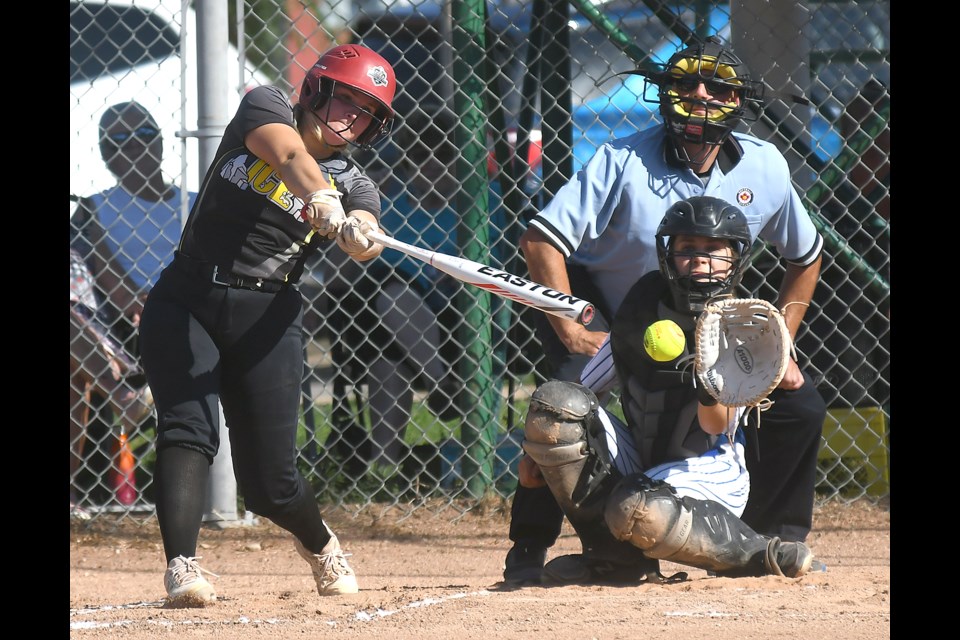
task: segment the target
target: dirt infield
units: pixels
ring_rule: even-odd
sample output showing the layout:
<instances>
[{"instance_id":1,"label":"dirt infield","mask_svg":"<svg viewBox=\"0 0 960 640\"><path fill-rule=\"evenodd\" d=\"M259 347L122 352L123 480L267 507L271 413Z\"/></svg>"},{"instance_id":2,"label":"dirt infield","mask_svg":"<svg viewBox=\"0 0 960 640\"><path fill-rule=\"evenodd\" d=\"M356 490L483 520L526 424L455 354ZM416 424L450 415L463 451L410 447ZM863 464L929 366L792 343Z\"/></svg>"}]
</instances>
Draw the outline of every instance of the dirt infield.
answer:
<instances>
[{"instance_id":1,"label":"dirt infield","mask_svg":"<svg viewBox=\"0 0 960 640\"><path fill-rule=\"evenodd\" d=\"M155 518L144 525L73 526L70 541L70 638L179 639L267 638L278 640L314 638L452 640L531 637L549 639L668 639L706 637L716 640L764 639L873 640L890 636L890 510L865 503L830 503L818 509L808 542L829 570L799 578L718 578L685 567L689 580L669 585L536 587L510 590L501 585L503 559L510 545L504 504L472 511L454 523L449 512L409 515L331 512L326 515L351 558L362 591L355 596L319 598L307 564L297 556L288 534L270 523L221 530L203 529L200 538L202 566L220 575L212 579L221 600L205 609L168 609L163 607L163 556ZM567 527L548 557L580 551L578 541ZM662 563L665 574L682 568L677 565Z\"/></svg>"}]
</instances>

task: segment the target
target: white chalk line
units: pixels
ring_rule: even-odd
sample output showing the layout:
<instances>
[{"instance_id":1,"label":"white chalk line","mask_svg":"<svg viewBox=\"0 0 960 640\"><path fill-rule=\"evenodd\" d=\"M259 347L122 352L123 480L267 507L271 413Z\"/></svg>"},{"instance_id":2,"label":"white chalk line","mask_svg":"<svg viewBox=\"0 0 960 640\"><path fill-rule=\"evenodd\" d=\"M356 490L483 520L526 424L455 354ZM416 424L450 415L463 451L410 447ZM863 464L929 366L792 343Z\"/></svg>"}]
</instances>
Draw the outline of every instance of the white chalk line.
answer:
<instances>
[{"instance_id":1,"label":"white chalk line","mask_svg":"<svg viewBox=\"0 0 960 640\"><path fill-rule=\"evenodd\" d=\"M76 609L70 609L70 616L81 615L106 611L141 608L146 607L156 608L163 606L164 601L158 601L150 602L142 601L137 603L132 603L120 605L105 605L100 607Z\"/></svg>"},{"instance_id":2,"label":"white chalk line","mask_svg":"<svg viewBox=\"0 0 960 640\"><path fill-rule=\"evenodd\" d=\"M271 619L250 619L244 615L233 621L217 620L213 621L193 620L177 621L151 620L123 620L110 622L82 621L71 622L70 626L71 630L78 630L112 628L126 627L134 625L150 625L170 628L177 625L195 626L210 625L282 624L284 620L275 618ZM142 608L162 608L165 603L165 600L148 602L145 601L120 605L105 605L100 607L76 609L70 609L70 616L87 615L102 612Z\"/></svg>"},{"instance_id":3,"label":"white chalk line","mask_svg":"<svg viewBox=\"0 0 960 640\"><path fill-rule=\"evenodd\" d=\"M151 620L124 620L109 622L85 621L72 621L70 625L71 630L81 630L126 627L134 625L152 625L170 628L176 626L271 624L284 624L292 621L277 618L265 619L252 619L242 616L234 620L183 620L177 621ZM491 595L490 591L484 589L479 591L458 593L438 598L427 598L409 603L395 610L376 609L371 612L360 610L353 615L355 619L361 621L371 621L399 613L405 610L440 604L450 600ZM109 611L149 607L158 608L163 607L164 601L131 603L122 605L107 605L100 607L69 610L71 617ZM326 620L325 624L336 627L336 620Z\"/></svg>"},{"instance_id":4,"label":"white chalk line","mask_svg":"<svg viewBox=\"0 0 960 640\"><path fill-rule=\"evenodd\" d=\"M488 596L492 593L484 589L479 591L453 594L439 598L429 598L409 603L396 610L384 610L379 608L372 612L358 611L355 615L355 619L363 621L369 621L374 619L386 617L400 612L404 610L409 609L439 604L449 600L457 599L474 596Z\"/></svg>"},{"instance_id":5,"label":"white chalk line","mask_svg":"<svg viewBox=\"0 0 960 640\"><path fill-rule=\"evenodd\" d=\"M177 621L144 620L140 621L126 620L111 622L97 622L93 621L83 622L71 622L70 630L79 630L113 628L148 625L170 628L177 626L227 625L266 624L282 624L290 620L272 619L252 619L243 616L233 621L226 620L208 621L193 620Z\"/></svg>"}]
</instances>

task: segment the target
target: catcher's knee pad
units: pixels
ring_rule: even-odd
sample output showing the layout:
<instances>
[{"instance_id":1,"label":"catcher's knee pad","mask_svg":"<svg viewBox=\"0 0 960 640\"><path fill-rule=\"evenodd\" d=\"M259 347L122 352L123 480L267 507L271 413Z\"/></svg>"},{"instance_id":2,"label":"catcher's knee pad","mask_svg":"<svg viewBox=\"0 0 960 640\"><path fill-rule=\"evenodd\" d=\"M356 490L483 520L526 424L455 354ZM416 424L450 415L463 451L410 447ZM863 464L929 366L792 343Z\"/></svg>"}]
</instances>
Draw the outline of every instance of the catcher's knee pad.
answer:
<instances>
[{"instance_id":1,"label":"catcher's knee pad","mask_svg":"<svg viewBox=\"0 0 960 640\"><path fill-rule=\"evenodd\" d=\"M598 399L594 393L582 385L558 380L550 380L537 388L532 395L525 423L525 439L532 442L547 444L571 444L586 440L585 421L591 414L595 414L599 406Z\"/></svg>"},{"instance_id":2,"label":"catcher's knee pad","mask_svg":"<svg viewBox=\"0 0 960 640\"><path fill-rule=\"evenodd\" d=\"M633 474L622 479L613 489L606 503L604 517L609 529L618 540L626 540L644 551L646 556L660 559L668 557L684 545L691 529L692 513L683 509L681 501L673 488L665 482L652 480L643 474Z\"/></svg>"},{"instance_id":3,"label":"catcher's knee pad","mask_svg":"<svg viewBox=\"0 0 960 640\"><path fill-rule=\"evenodd\" d=\"M579 500L574 499L578 486L582 487L585 468L591 457L591 453L587 440L587 421L595 417L599 404L595 395L588 388L573 383L552 380L537 388L531 397L530 405L525 421L523 449L539 467L544 479L566 515L579 512Z\"/></svg>"},{"instance_id":4,"label":"catcher's knee pad","mask_svg":"<svg viewBox=\"0 0 960 640\"><path fill-rule=\"evenodd\" d=\"M673 487L661 481L652 481L640 473L622 479L612 491L604 512L604 517L608 527L618 540L627 540L644 551L647 557L686 564L707 570L722 571L733 569L750 569L758 576L766 572L763 567L763 554L767 547L767 539L756 533L725 507L713 501L679 497Z\"/></svg>"}]
</instances>

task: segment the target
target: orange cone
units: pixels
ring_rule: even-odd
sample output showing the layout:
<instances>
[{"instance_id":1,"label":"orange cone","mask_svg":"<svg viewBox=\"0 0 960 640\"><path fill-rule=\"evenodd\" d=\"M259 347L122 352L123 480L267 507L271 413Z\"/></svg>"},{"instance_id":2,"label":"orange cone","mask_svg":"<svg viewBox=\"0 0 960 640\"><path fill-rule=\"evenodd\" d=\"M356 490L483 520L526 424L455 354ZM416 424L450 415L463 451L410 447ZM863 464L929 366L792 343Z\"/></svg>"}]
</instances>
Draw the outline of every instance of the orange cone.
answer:
<instances>
[{"instance_id":1,"label":"orange cone","mask_svg":"<svg viewBox=\"0 0 960 640\"><path fill-rule=\"evenodd\" d=\"M126 433L121 432L114 446L114 455L115 465L111 472L111 484L114 490L116 498L122 505L131 505L136 501L137 495L135 469L135 460L131 449L129 445Z\"/></svg>"}]
</instances>

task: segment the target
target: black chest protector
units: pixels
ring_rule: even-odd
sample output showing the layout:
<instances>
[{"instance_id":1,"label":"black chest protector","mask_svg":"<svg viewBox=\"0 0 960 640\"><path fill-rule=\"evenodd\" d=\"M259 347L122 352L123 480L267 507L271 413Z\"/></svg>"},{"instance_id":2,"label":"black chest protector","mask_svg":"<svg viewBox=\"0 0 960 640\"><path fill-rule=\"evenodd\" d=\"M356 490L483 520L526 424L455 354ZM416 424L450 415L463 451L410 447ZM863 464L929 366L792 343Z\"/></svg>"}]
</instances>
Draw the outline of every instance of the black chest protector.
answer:
<instances>
[{"instance_id":1,"label":"black chest protector","mask_svg":"<svg viewBox=\"0 0 960 640\"><path fill-rule=\"evenodd\" d=\"M620 399L627 423L631 429L644 468L705 453L717 439L701 430L697 417L697 396L693 381L692 363L676 366L694 351L695 318L672 310L661 301L669 299L669 289L658 270L645 275L632 287L615 315L611 328L611 344L616 372L621 384ZM686 342L683 352L673 361L657 362L646 353L643 343L644 332L651 324L664 319L673 320L684 330Z\"/></svg>"}]
</instances>

